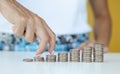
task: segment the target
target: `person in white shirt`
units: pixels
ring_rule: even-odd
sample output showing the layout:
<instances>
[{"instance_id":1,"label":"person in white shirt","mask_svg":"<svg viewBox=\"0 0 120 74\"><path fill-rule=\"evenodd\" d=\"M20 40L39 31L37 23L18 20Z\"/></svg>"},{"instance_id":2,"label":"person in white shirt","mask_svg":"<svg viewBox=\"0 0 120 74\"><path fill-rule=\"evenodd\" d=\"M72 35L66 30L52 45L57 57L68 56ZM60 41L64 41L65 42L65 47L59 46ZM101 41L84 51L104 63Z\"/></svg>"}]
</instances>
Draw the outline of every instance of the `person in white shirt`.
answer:
<instances>
[{"instance_id":1,"label":"person in white shirt","mask_svg":"<svg viewBox=\"0 0 120 74\"><path fill-rule=\"evenodd\" d=\"M42 54L46 47L49 42L49 52L52 53L55 47L56 41L56 39L58 43L67 44L71 42L71 38L73 43L74 42L80 40L78 37L84 35L82 36L88 37L88 35L87 35L91 30L91 29L88 24L87 19L87 11L86 6L87 0L47 0L49 1L43 0L36 0L38 1L30 0L17 0L19 1L13 0L0 0L0 11L3 16L8 20L6 21L1 15L0 25L6 28L8 29L6 31L3 27L1 30L2 31L10 33L10 26L4 24L5 23L9 24L13 24L13 32L18 36L24 36L27 41L29 42L33 42L36 38L37 37L39 37L40 41L40 44L38 49L36 53L36 55ZM81 46L79 46L72 43L74 48L78 47L78 49L80 49L84 46L91 46L95 43L101 43L105 45L105 53L106 51L107 53L109 44L111 32L111 21L109 12L107 4L107 0L89 0L94 13L95 21L94 32L95 36L95 40L93 41L88 41L83 39L82 44L79 44L80 42L77 43ZM72 45L67 45L67 47L70 46ZM42 19L44 18L45 20ZM57 40L56 38L57 35Z\"/></svg>"}]
</instances>

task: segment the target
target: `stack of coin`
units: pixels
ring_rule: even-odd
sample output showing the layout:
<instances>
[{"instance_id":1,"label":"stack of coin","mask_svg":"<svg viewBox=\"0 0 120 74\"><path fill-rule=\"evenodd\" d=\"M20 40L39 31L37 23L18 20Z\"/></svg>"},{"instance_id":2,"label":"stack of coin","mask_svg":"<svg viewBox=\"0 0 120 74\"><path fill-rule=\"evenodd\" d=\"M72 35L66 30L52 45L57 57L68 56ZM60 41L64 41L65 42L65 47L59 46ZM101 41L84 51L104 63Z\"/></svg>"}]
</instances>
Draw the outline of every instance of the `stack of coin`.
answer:
<instances>
[{"instance_id":1,"label":"stack of coin","mask_svg":"<svg viewBox=\"0 0 120 74\"><path fill-rule=\"evenodd\" d=\"M104 48L103 44L96 43L94 46L93 54L94 56L94 62L103 62L104 58L103 52L104 54L103 49Z\"/></svg>"},{"instance_id":2,"label":"stack of coin","mask_svg":"<svg viewBox=\"0 0 120 74\"><path fill-rule=\"evenodd\" d=\"M75 49L71 49L70 52L70 61L73 62L80 62L80 50Z\"/></svg>"},{"instance_id":3,"label":"stack of coin","mask_svg":"<svg viewBox=\"0 0 120 74\"><path fill-rule=\"evenodd\" d=\"M37 62L44 62L44 57L36 56L35 58L34 56L34 61Z\"/></svg>"},{"instance_id":4,"label":"stack of coin","mask_svg":"<svg viewBox=\"0 0 120 74\"><path fill-rule=\"evenodd\" d=\"M86 46L84 46L82 50L82 62L92 62L92 47Z\"/></svg>"},{"instance_id":5,"label":"stack of coin","mask_svg":"<svg viewBox=\"0 0 120 74\"><path fill-rule=\"evenodd\" d=\"M22 60L24 61L22 62L33 62L33 59L27 58Z\"/></svg>"},{"instance_id":6,"label":"stack of coin","mask_svg":"<svg viewBox=\"0 0 120 74\"><path fill-rule=\"evenodd\" d=\"M58 62L68 62L68 53L58 53Z\"/></svg>"},{"instance_id":7,"label":"stack of coin","mask_svg":"<svg viewBox=\"0 0 120 74\"><path fill-rule=\"evenodd\" d=\"M56 62L56 55L46 55L46 62Z\"/></svg>"}]
</instances>

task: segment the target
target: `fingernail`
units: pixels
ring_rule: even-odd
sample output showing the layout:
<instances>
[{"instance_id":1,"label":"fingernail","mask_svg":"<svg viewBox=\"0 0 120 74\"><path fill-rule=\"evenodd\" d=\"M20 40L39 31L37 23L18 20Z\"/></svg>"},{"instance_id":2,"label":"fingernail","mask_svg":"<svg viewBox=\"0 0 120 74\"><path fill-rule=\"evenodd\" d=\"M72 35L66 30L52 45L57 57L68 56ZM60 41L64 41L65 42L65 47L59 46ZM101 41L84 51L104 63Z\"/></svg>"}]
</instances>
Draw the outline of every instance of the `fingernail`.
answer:
<instances>
[{"instance_id":1,"label":"fingernail","mask_svg":"<svg viewBox=\"0 0 120 74\"><path fill-rule=\"evenodd\" d=\"M41 56L41 54L36 53L36 56Z\"/></svg>"}]
</instances>

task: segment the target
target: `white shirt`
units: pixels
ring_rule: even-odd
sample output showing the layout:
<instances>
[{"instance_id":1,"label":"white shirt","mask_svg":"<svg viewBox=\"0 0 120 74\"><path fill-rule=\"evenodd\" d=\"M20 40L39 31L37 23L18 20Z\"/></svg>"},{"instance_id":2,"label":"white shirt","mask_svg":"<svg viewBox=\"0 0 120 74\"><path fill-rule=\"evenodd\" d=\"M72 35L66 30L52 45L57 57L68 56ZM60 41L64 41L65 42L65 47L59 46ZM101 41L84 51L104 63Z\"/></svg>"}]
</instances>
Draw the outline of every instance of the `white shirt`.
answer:
<instances>
[{"instance_id":1,"label":"white shirt","mask_svg":"<svg viewBox=\"0 0 120 74\"><path fill-rule=\"evenodd\" d=\"M18 0L19 4L20 3L27 8L33 12L37 14L43 18L47 23L52 30L58 35L65 34L77 34L86 33L91 31L91 29L88 24L87 21L88 17L87 19L87 10L86 6L87 0ZM11 24L5 20L1 15L0 17L0 27L1 25L0 31L5 32L13 32L9 30L11 30L11 26L7 24Z\"/></svg>"}]
</instances>

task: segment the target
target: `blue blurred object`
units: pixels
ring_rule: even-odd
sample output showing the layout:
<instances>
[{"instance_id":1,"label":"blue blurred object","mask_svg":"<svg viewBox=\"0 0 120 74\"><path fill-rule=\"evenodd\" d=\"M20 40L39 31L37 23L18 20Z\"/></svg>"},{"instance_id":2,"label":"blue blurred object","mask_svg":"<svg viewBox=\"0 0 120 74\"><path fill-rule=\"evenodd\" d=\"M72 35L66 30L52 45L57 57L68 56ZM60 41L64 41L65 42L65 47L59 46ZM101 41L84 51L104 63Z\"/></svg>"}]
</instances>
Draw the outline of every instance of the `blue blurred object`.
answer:
<instances>
[{"instance_id":1,"label":"blue blurred object","mask_svg":"<svg viewBox=\"0 0 120 74\"><path fill-rule=\"evenodd\" d=\"M26 42L26 41L23 37L21 38L18 37L12 34L13 35L3 33L3 34L0 35L0 50L6 49L4 50L15 51L13 50L18 51L36 51L38 48L39 43L39 39L36 39L36 41L32 43L30 43ZM89 37L87 32L86 34L82 34L72 35L63 35L57 36L56 41L56 46L54 50L57 51L64 52L71 51L69 50L77 47L82 43L89 40ZM47 52L49 48L49 47L47 45L46 50Z\"/></svg>"},{"instance_id":2,"label":"blue blurred object","mask_svg":"<svg viewBox=\"0 0 120 74\"><path fill-rule=\"evenodd\" d=\"M56 44L55 51L62 51L60 52L68 51L67 48L67 46L63 44Z\"/></svg>"},{"instance_id":3,"label":"blue blurred object","mask_svg":"<svg viewBox=\"0 0 120 74\"><path fill-rule=\"evenodd\" d=\"M8 47L10 47L10 51L15 51L15 45L12 44Z\"/></svg>"},{"instance_id":4,"label":"blue blurred object","mask_svg":"<svg viewBox=\"0 0 120 74\"><path fill-rule=\"evenodd\" d=\"M0 51L3 50L4 43L2 42L0 42Z\"/></svg>"},{"instance_id":5,"label":"blue blurred object","mask_svg":"<svg viewBox=\"0 0 120 74\"><path fill-rule=\"evenodd\" d=\"M20 38L20 42L16 44L15 45L15 50L18 51L26 51L25 46L26 46L26 42L24 38Z\"/></svg>"},{"instance_id":6,"label":"blue blurred object","mask_svg":"<svg viewBox=\"0 0 120 74\"><path fill-rule=\"evenodd\" d=\"M18 51L26 51L25 46L25 45L20 44L16 44L15 46L15 50Z\"/></svg>"},{"instance_id":7,"label":"blue blurred object","mask_svg":"<svg viewBox=\"0 0 120 74\"><path fill-rule=\"evenodd\" d=\"M34 43L27 44L26 46L26 50L29 51L35 51L39 48L38 47L37 43L34 42Z\"/></svg>"}]
</instances>

